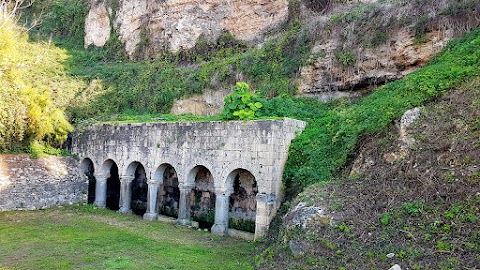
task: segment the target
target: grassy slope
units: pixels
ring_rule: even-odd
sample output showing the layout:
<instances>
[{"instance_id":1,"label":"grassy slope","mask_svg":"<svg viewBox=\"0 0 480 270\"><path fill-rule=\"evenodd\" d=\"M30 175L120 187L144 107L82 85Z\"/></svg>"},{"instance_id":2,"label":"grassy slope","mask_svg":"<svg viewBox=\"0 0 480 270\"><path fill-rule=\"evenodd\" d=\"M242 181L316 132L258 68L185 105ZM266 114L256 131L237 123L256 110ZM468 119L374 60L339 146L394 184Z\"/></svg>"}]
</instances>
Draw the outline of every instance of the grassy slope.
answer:
<instances>
[{"instance_id":1,"label":"grassy slope","mask_svg":"<svg viewBox=\"0 0 480 270\"><path fill-rule=\"evenodd\" d=\"M107 210L94 210L89 207L76 206L38 211L4 212L0 213L0 255L0 269L167 269L249 269L253 259L254 245L248 242L214 236L208 232L199 232L187 228L156 222L146 222L135 216L123 216Z\"/></svg>"},{"instance_id":2,"label":"grassy slope","mask_svg":"<svg viewBox=\"0 0 480 270\"><path fill-rule=\"evenodd\" d=\"M335 217L337 227L327 226L321 218L311 220L305 228L291 226L294 214L290 212L284 220L286 225L281 230L280 239L265 250L258 263L261 269L387 269L397 262L404 269L477 269L480 263L480 76L476 76L422 108L421 116L407 131L415 141L402 158L398 128L393 124L379 134L366 138L359 143L355 161L338 180L327 185L310 186L295 199L292 205L302 202L309 206L320 207ZM289 248L291 241L305 250L303 255L293 256ZM391 259L386 256L390 253L395 254Z\"/></svg>"}]
</instances>

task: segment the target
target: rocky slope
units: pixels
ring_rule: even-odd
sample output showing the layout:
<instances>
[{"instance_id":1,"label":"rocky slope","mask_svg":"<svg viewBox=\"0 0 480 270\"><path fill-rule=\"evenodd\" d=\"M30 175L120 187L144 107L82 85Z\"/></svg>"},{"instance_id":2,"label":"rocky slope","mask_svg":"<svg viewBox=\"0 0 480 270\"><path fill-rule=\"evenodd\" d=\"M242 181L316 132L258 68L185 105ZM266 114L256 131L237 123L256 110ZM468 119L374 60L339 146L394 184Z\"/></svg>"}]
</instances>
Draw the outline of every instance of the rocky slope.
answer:
<instances>
[{"instance_id":1,"label":"rocky slope","mask_svg":"<svg viewBox=\"0 0 480 270\"><path fill-rule=\"evenodd\" d=\"M429 62L452 38L460 35L480 25L480 19L477 15L480 10L480 3L476 1L445 1L441 0L417 1L351 1L346 5L337 4L320 8L302 4L301 11L302 19L314 36L314 42L310 64L305 65L301 70L299 89L300 95L315 97L324 100L337 97L352 96L363 94L355 90L365 90L401 78ZM328 1L303 1L303 3L318 2L330 2Z\"/></svg>"}]
</instances>

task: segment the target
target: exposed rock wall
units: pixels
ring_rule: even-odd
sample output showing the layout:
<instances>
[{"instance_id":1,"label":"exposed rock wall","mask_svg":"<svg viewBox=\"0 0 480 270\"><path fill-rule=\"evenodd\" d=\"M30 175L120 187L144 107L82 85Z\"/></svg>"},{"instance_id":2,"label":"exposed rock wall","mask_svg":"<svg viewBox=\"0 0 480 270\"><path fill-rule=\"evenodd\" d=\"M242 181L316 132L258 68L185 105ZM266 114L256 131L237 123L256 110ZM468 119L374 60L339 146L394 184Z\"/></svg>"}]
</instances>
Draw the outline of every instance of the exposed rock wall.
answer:
<instances>
[{"instance_id":1,"label":"exposed rock wall","mask_svg":"<svg viewBox=\"0 0 480 270\"><path fill-rule=\"evenodd\" d=\"M87 47L93 44L95 46L99 47L103 47L109 39L111 31L110 21L110 17L111 9L108 9L105 3L101 2L97 3L93 3L89 12L85 20L85 31L84 46Z\"/></svg>"},{"instance_id":2,"label":"exposed rock wall","mask_svg":"<svg viewBox=\"0 0 480 270\"><path fill-rule=\"evenodd\" d=\"M337 3L340 1L323 1L324 5L319 4L319 1L303 1L299 12L302 23L310 32L314 40L311 58L300 71L301 75L298 85L299 95L325 100L341 97L358 96L369 92L382 84L402 78L408 74L428 64L452 39L480 26L478 15L480 8L480 1L465 1L461 4L446 0L437 0L429 2L429 4L412 1L386 1L354 0L347 3Z\"/></svg>"},{"instance_id":3,"label":"exposed rock wall","mask_svg":"<svg viewBox=\"0 0 480 270\"><path fill-rule=\"evenodd\" d=\"M215 91L207 89L203 94L195 95L191 97L186 98L177 100L173 104L171 112L175 114L192 113L192 114L201 115L211 116L216 115L222 112L225 97L232 92L229 90L219 90Z\"/></svg>"},{"instance_id":4,"label":"exposed rock wall","mask_svg":"<svg viewBox=\"0 0 480 270\"><path fill-rule=\"evenodd\" d=\"M333 98L358 95L362 92L351 91L378 85L399 79L425 65L454 37L453 31L436 31L427 34L425 43L415 45L413 32L407 29L403 29L394 33L389 41L375 48L371 48L359 46L356 50L351 52L356 61L350 65L344 65L338 62L336 54L343 45L337 44L335 40L331 40L327 43L318 43L313 49L313 53L325 52L325 56L315 60L312 65L305 66L301 70L301 78L299 88L299 93L305 96L316 97L322 100L327 100Z\"/></svg>"},{"instance_id":5,"label":"exposed rock wall","mask_svg":"<svg viewBox=\"0 0 480 270\"><path fill-rule=\"evenodd\" d=\"M41 209L57 205L77 203L86 201L87 191L87 179L78 171L77 161L69 157L56 157L52 156L44 158L34 159L25 154L16 155L6 154L0 154L0 211L13 210L26 210Z\"/></svg>"},{"instance_id":6,"label":"exposed rock wall","mask_svg":"<svg viewBox=\"0 0 480 270\"><path fill-rule=\"evenodd\" d=\"M285 21L288 16L288 0L232 0L228 1L214 0L201 1L197 0L169 0L161 1L149 0L145 1L133 0L119 0L119 7L115 12L113 25L117 30L128 54L132 56L139 44L148 42L152 50L158 52L166 49L175 52L181 49L189 49L194 47L199 37L212 41L217 39L224 31L230 31L236 38L246 41L252 41L259 38L268 30ZM107 31L103 24L98 23L109 19L108 9L104 3L93 2L86 23L86 31L85 46L92 44L101 47Z\"/></svg>"}]
</instances>

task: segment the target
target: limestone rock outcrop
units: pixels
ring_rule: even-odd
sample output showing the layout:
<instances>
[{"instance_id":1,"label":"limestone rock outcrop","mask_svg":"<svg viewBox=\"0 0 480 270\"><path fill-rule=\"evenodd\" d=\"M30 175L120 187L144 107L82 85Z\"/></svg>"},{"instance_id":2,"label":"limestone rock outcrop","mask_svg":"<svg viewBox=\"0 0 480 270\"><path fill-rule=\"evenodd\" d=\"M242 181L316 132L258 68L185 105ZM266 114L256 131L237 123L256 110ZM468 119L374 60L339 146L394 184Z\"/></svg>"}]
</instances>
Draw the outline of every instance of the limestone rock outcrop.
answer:
<instances>
[{"instance_id":1,"label":"limestone rock outcrop","mask_svg":"<svg viewBox=\"0 0 480 270\"><path fill-rule=\"evenodd\" d=\"M428 33L425 43L415 45L413 33L406 28L393 34L391 40L380 46L373 48L359 46L352 54L356 61L350 65L342 65L337 59L336 54L341 46L334 38L325 43L319 43L312 49L313 53L322 53L326 55L314 60L312 64L301 68L301 78L299 86L299 93L305 96L316 97L322 100L326 100L339 97L354 96L361 94L357 89L366 89L370 86L380 85L387 82L402 78L406 75L427 64L454 36L452 31L439 31Z\"/></svg>"},{"instance_id":2,"label":"limestone rock outcrop","mask_svg":"<svg viewBox=\"0 0 480 270\"><path fill-rule=\"evenodd\" d=\"M264 33L287 19L288 15L288 0L250 0L246 1L234 0L229 1L213 0L202 1L196 0L169 0L159 1L119 0L118 10L115 10L113 26L117 29L120 39L124 44L127 52L131 57L139 44L148 43L149 48L155 52L166 50L174 52L184 49L192 49L200 37L213 42L225 31L229 31L238 39L245 41L251 41L261 38ZM93 3L86 22L86 44L94 44L101 47L104 43L100 42L94 43L91 37L97 36L103 27L91 27L97 25L92 20L102 21L106 18L103 3L97 4Z\"/></svg>"},{"instance_id":3,"label":"limestone rock outcrop","mask_svg":"<svg viewBox=\"0 0 480 270\"><path fill-rule=\"evenodd\" d=\"M85 33L84 44L85 48L93 44L94 46L99 47L103 47L109 39L111 31L110 20L110 12L105 3L100 2L98 3L93 3L85 20Z\"/></svg>"},{"instance_id":4,"label":"limestone rock outcrop","mask_svg":"<svg viewBox=\"0 0 480 270\"><path fill-rule=\"evenodd\" d=\"M225 97L232 91L222 90L215 91L211 90L206 90L204 94L199 95L195 95L191 97L176 100L173 105L171 112L174 114L179 114L190 113L198 115L213 116L221 113L223 106Z\"/></svg>"}]
</instances>

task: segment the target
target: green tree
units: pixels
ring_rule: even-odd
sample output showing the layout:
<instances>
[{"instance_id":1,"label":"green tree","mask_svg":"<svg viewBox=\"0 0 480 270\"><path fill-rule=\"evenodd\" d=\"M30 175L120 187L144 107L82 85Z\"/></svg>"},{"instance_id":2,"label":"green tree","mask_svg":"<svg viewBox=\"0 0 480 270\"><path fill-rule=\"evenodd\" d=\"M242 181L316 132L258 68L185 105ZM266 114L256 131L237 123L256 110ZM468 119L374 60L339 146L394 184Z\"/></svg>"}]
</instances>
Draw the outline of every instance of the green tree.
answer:
<instances>
[{"instance_id":1,"label":"green tree","mask_svg":"<svg viewBox=\"0 0 480 270\"><path fill-rule=\"evenodd\" d=\"M11 12L5 12L5 7L1 7L0 19L0 150L7 150L17 146L26 146L40 143L55 146L61 145L73 128L68 121L64 113L64 108L71 103L77 91L84 86L83 83L78 82L69 77L61 63L66 59L66 53L47 42L32 43L28 41L28 35L27 30L16 25Z\"/></svg>"}]
</instances>

